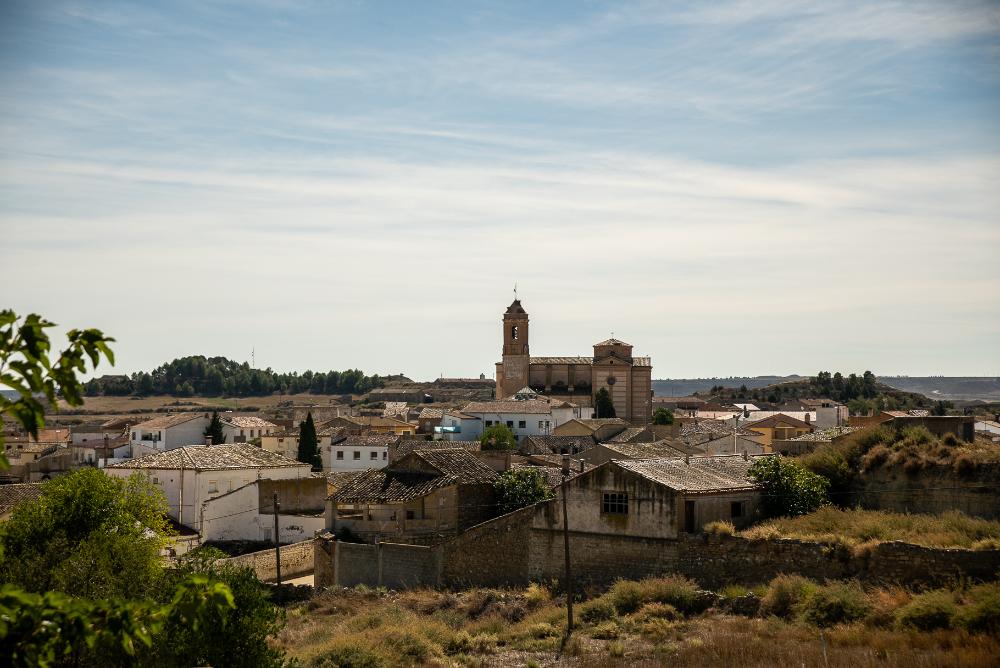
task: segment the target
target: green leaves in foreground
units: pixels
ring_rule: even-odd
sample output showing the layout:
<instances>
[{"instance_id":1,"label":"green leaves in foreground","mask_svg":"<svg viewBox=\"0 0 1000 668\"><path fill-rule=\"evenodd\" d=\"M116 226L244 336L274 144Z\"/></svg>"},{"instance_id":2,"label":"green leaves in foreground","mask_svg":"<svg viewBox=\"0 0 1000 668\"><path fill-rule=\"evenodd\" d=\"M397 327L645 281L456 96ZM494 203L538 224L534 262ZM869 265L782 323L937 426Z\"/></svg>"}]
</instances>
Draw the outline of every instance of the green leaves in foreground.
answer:
<instances>
[{"instance_id":1,"label":"green leaves in foreground","mask_svg":"<svg viewBox=\"0 0 1000 668\"><path fill-rule=\"evenodd\" d=\"M177 584L172 601L166 605L158 605L148 601L94 600L75 598L56 592L40 594L26 592L10 585L0 587L0 665L19 666L52 666L102 646L115 645L114 650L134 658L140 646L151 647L155 635L169 622L197 629L215 612L235 608L234 599L228 587L203 575L192 575Z\"/></svg>"}]
</instances>

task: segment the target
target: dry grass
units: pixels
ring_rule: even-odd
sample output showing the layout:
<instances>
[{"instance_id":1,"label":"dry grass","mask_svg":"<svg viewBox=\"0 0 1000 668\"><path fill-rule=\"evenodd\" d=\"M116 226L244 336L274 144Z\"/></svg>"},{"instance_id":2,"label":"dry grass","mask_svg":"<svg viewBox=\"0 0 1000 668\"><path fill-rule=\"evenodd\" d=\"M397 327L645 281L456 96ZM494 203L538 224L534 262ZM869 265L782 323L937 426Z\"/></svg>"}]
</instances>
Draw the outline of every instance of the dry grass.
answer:
<instances>
[{"instance_id":1,"label":"dry grass","mask_svg":"<svg viewBox=\"0 0 1000 668\"><path fill-rule=\"evenodd\" d=\"M604 594L578 607L579 611L600 606L602 613L584 622L577 614L578 629L564 645L565 608L550 596L539 595L537 586L525 591L479 590L457 593L422 590L399 593L361 589L323 592L308 602L289 609L287 626L275 640L305 667L386 668L423 665L444 666L703 666L714 665L755 666L794 665L863 668L870 666L988 666L1000 655L1000 586L993 584L959 590L915 595L898 588L867 591L852 583L817 583L798 578L778 578L762 592L765 599L786 598L784 605L771 604L772 616L746 617L723 614L718 607L704 610L693 584L681 578L657 578L634 582L620 582ZM946 630L934 614L937 599L949 601ZM935 630L919 630L921 622ZM734 589L732 595L748 595Z\"/></svg>"},{"instance_id":2,"label":"dry grass","mask_svg":"<svg viewBox=\"0 0 1000 668\"><path fill-rule=\"evenodd\" d=\"M792 518L778 518L756 526L742 532L743 537L758 539L791 538L831 543L844 543L853 547L894 540L932 547L959 547L977 549L990 549L1000 543L1000 522L975 518L953 511L936 515L910 514L854 509L845 511L829 505L809 514Z\"/></svg>"},{"instance_id":3,"label":"dry grass","mask_svg":"<svg viewBox=\"0 0 1000 668\"><path fill-rule=\"evenodd\" d=\"M182 398L170 396L132 397L116 397L110 396L86 397L84 406L69 408L61 401L58 408L52 412L51 416L111 416L135 413L152 413L170 410L196 410L202 407L206 409L221 408L236 410L264 410L273 409L290 402L295 405L330 405L334 396L303 393L292 395L272 395L256 397L194 397Z\"/></svg>"}]
</instances>

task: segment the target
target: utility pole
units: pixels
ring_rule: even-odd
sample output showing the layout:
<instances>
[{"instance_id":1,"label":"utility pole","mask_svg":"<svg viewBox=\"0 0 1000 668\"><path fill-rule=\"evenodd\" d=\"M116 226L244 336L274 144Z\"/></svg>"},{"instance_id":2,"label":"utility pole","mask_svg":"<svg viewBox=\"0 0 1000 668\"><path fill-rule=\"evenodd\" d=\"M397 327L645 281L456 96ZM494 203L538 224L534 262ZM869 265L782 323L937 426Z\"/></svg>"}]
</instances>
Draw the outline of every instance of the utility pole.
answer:
<instances>
[{"instance_id":1,"label":"utility pole","mask_svg":"<svg viewBox=\"0 0 1000 668\"><path fill-rule=\"evenodd\" d=\"M571 570L568 525L567 495L568 489L568 479L570 471L570 459L568 455L563 455L562 462L562 481L561 486L562 500L565 568L565 582L567 606L567 639L574 629L573 615L573 587Z\"/></svg>"},{"instance_id":2,"label":"utility pole","mask_svg":"<svg viewBox=\"0 0 1000 668\"><path fill-rule=\"evenodd\" d=\"M280 506L277 491L273 495L274 532L274 541L276 565L276 581L279 586L281 583L281 571L280 558L279 535L279 517L278 515Z\"/></svg>"}]
</instances>

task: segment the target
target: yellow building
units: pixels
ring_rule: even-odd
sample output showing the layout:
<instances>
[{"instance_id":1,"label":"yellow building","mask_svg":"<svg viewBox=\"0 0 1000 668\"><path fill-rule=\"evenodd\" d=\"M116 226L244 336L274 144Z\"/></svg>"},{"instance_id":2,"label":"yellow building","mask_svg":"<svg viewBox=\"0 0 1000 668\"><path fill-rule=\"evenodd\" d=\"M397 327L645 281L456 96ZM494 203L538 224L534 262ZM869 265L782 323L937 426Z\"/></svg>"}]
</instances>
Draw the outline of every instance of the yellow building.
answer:
<instances>
[{"instance_id":1,"label":"yellow building","mask_svg":"<svg viewBox=\"0 0 1000 668\"><path fill-rule=\"evenodd\" d=\"M758 421L745 425L745 429L753 431L762 435L761 443L770 451L773 441L790 439L814 431L811 424L783 414L776 414Z\"/></svg>"}]
</instances>

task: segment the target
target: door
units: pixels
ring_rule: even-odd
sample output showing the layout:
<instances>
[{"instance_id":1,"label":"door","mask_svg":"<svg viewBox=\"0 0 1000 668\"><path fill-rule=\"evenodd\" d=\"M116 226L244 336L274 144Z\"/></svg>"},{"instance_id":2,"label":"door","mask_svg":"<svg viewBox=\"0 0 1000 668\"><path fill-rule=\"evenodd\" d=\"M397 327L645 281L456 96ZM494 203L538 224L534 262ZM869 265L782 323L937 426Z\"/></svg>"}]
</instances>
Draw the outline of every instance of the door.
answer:
<instances>
[{"instance_id":1,"label":"door","mask_svg":"<svg viewBox=\"0 0 1000 668\"><path fill-rule=\"evenodd\" d=\"M695 533L695 501L690 500L686 500L684 508L684 530L688 533Z\"/></svg>"}]
</instances>

